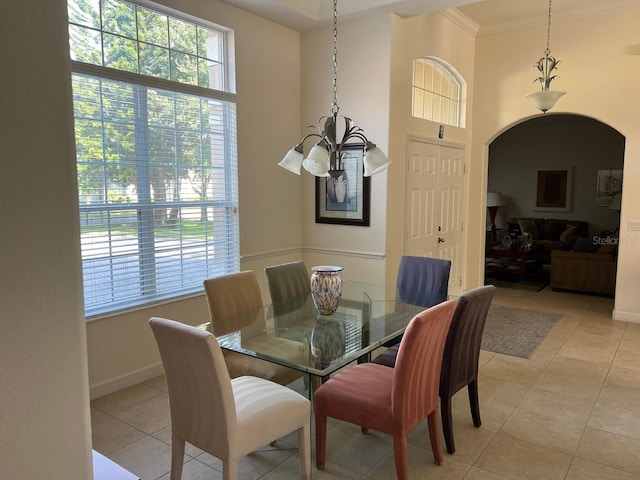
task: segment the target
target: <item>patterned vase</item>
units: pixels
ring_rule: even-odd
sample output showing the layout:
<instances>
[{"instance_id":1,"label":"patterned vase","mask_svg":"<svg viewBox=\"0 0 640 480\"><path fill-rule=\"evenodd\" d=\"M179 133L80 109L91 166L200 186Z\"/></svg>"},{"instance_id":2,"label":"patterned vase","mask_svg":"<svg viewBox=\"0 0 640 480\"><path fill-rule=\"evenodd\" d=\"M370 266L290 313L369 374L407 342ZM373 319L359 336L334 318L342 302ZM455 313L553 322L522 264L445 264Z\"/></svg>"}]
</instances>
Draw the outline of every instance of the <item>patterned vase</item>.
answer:
<instances>
[{"instance_id":1,"label":"patterned vase","mask_svg":"<svg viewBox=\"0 0 640 480\"><path fill-rule=\"evenodd\" d=\"M311 278L311 291L313 300L317 311L322 315L330 315L335 312L342 294L343 280L341 272L343 267L335 266L315 266L311 268L312 273Z\"/></svg>"},{"instance_id":2,"label":"patterned vase","mask_svg":"<svg viewBox=\"0 0 640 480\"><path fill-rule=\"evenodd\" d=\"M312 356L321 369L329 366L332 361L339 357L343 356L345 352L345 335L342 324L334 319L326 317L318 317L315 323L311 336L311 350Z\"/></svg>"}]
</instances>

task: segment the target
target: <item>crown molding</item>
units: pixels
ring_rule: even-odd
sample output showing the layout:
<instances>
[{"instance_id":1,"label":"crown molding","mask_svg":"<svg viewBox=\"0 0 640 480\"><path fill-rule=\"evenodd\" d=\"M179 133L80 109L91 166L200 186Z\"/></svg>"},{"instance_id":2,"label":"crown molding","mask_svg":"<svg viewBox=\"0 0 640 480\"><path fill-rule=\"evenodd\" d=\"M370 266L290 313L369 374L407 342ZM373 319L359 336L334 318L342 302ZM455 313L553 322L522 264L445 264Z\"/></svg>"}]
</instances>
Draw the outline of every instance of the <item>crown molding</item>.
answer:
<instances>
[{"instance_id":1,"label":"crown molding","mask_svg":"<svg viewBox=\"0 0 640 480\"><path fill-rule=\"evenodd\" d=\"M441 15L448 19L455 24L475 37L479 36L478 35L479 29L479 25L472 20L461 12L456 8L453 8L445 10L439 12Z\"/></svg>"}]
</instances>

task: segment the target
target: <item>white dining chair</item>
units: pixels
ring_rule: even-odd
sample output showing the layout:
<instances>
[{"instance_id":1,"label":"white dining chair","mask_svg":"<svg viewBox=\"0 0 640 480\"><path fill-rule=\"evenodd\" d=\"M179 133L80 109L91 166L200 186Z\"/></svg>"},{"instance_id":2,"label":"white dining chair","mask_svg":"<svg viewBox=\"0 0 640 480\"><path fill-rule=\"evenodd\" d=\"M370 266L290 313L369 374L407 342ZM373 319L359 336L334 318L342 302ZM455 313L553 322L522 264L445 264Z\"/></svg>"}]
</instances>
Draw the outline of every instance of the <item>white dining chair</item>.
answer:
<instances>
[{"instance_id":1,"label":"white dining chair","mask_svg":"<svg viewBox=\"0 0 640 480\"><path fill-rule=\"evenodd\" d=\"M223 480L236 480L238 475L238 459L294 431L298 433L299 451L303 480L311 479L310 422L310 401L291 389L263 378L244 376L231 379L228 372L222 352L214 335L204 330L171 320L153 317L149 321L159 349L167 385L170 408L172 440L171 480L181 480L186 441L223 461Z\"/></svg>"}]
</instances>

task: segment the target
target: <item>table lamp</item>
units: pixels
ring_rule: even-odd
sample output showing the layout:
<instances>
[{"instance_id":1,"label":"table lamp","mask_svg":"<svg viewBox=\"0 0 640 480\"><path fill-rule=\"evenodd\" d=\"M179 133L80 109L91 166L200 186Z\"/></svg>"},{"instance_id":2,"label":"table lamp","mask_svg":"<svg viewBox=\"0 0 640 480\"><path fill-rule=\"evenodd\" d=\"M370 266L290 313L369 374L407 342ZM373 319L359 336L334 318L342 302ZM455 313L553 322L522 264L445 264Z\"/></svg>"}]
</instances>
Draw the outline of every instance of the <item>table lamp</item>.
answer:
<instances>
[{"instance_id":1,"label":"table lamp","mask_svg":"<svg viewBox=\"0 0 640 480\"><path fill-rule=\"evenodd\" d=\"M487 192L487 207L489 211L490 218L491 224L491 231L494 232L496 231L495 219L497 212L498 208L503 205L503 201L500 192Z\"/></svg>"}]
</instances>

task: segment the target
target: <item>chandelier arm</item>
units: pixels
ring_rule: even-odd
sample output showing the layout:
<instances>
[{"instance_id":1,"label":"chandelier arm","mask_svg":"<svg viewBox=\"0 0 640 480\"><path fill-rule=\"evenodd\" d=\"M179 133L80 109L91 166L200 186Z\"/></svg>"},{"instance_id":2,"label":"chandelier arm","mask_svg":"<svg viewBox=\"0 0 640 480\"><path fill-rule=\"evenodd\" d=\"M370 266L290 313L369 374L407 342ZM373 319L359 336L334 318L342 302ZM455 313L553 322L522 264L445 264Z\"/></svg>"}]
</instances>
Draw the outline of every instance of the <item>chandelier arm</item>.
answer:
<instances>
[{"instance_id":1,"label":"chandelier arm","mask_svg":"<svg viewBox=\"0 0 640 480\"><path fill-rule=\"evenodd\" d=\"M358 130L352 132L348 137L349 138L357 138L361 140L365 146L367 146L366 145L368 141L367 137L359 130L362 130L358 128Z\"/></svg>"},{"instance_id":2,"label":"chandelier arm","mask_svg":"<svg viewBox=\"0 0 640 480\"><path fill-rule=\"evenodd\" d=\"M325 167L328 160L329 166L328 174L334 177L343 170L342 159L343 150L350 139L357 139L363 143L363 148L366 153L368 147L376 147L365 136L361 128L352 124L352 120L347 117L343 117L345 121L345 127L340 144L337 135L337 119L339 110L337 98L337 77L338 73L337 54L337 0L333 0L333 50L332 54L333 66L333 96L330 116L321 117L317 126L318 133L310 133L302 138L294 148L298 154L303 154L303 143L310 137L320 138L316 145L326 148L328 159L320 149L313 148L309 157L304 160L309 162L310 168L305 167L309 172L317 176L326 176L327 172ZM299 173L288 164L281 165L295 173ZM319 165L311 165L315 162Z\"/></svg>"}]
</instances>

